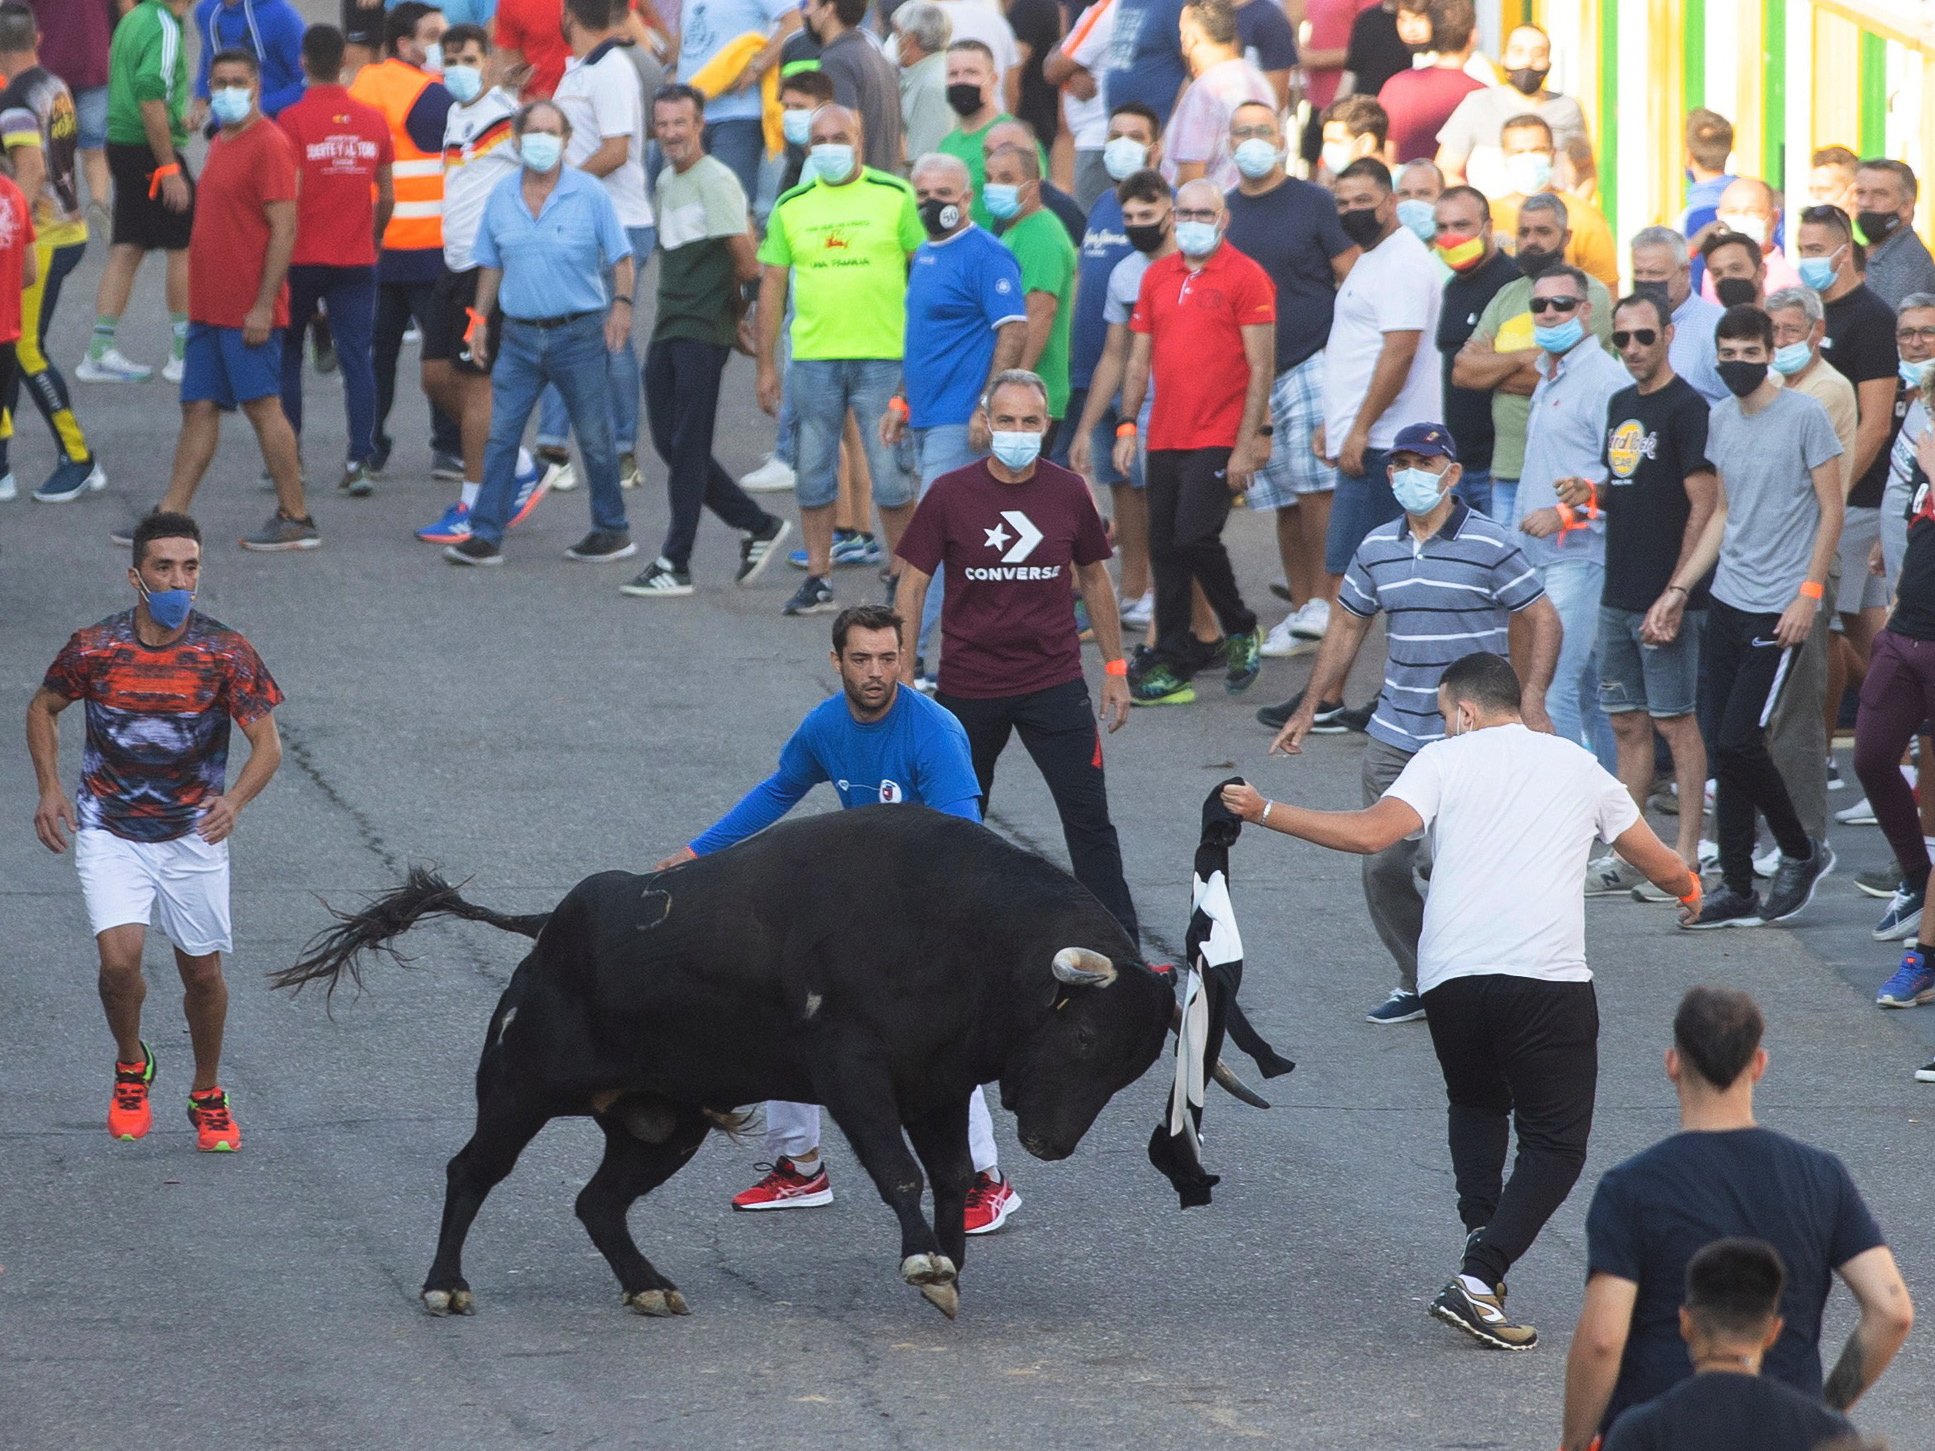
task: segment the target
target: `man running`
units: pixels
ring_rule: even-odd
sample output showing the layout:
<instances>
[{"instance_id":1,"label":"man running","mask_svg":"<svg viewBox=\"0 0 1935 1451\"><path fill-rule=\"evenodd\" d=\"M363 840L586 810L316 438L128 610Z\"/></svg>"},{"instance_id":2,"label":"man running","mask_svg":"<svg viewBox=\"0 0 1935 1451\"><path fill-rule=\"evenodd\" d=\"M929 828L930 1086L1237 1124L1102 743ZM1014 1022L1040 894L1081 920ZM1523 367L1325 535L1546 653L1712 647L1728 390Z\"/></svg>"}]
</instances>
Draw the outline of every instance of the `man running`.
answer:
<instances>
[{"instance_id":1,"label":"man running","mask_svg":"<svg viewBox=\"0 0 1935 1451\"><path fill-rule=\"evenodd\" d=\"M902 617L888 606L870 605L844 608L833 621L831 657L844 691L811 710L782 750L777 770L699 837L656 865L661 872L735 844L777 822L820 781L833 783L843 807L911 803L979 822L981 795L963 726L948 710L900 682ZM829 1177L819 1158L820 1116L818 1105L773 1101L765 1105L766 1147L774 1157L765 1178L732 1199L735 1210L777 1210L828 1204L832 1198ZM969 1105L969 1141L976 1174L965 1209L965 1232L977 1235L998 1229L1022 1202L998 1168L991 1121L982 1092L977 1088Z\"/></svg>"},{"instance_id":2,"label":"man running","mask_svg":"<svg viewBox=\"0 0 1935 1451\"><path fill-rule=\"evenodd\" d=\"M254 649L239 633L192 609L201 576L201 531L186 515L156 512L136 525L129 581L138 596L135 606L74 634L51 666L27 711L27 741L39 787L35 832L50 852L63 853L72 839L86 906L99 951L99 991L118 1050L108 1129L116 1140L138 1140L150 1130L155 1056L140 1034L145 985L141 969L146 930L154 914L174 947L195 1061L187 1108L202 1151L235 1152L242 1141L218 1073L227 1005L220 954L231 950L228 845L239 813L267 784L280 763L281 747L272 712L285 698ZM60 785L58 715L75 701L85 701L86 729L80 789L71 803ZM248 739L251 754L231 787L226 783L231 716Z\"/></svg>"}]
</instances>

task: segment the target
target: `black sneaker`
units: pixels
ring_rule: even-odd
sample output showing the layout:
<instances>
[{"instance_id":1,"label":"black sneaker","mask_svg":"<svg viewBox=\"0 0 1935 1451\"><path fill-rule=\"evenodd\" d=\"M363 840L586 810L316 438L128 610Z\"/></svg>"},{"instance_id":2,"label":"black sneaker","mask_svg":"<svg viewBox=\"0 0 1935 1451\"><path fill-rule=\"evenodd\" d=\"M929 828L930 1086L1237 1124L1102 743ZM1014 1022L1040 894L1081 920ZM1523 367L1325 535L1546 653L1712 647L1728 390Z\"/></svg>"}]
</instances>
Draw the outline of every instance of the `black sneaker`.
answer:
<instances>
[{"instance_id":1,"label":"black sneaker","mask_svg":"<svg viewBox=\"0 0 1935 1451\"><path fill-rule=\"evenodd\" d=\"M442 550L443 558L455 565L478 566L497 566L503 563L504 557L499 546L473 534L458 542L447 546Z\"/></svg>"},{"instance_id":2,"label":"black sneaker","mask_svg":"<svg viewBox=\"0 0 1935 1451\"><path fill-rule=\"evenodd\" d=\"M1826 842L1815 838L1809 858L1797 861L1782 854L1769 887L1762 915L1763 922L1770 923L1793 918L1809 904L1819 880L1832 869L1834 857Z\"/></svg>"},{"instance_id":3,"label":"black sneaker","mask_svg":"<svg viewBox=\"0 0 1935 1451\"><path fill-rule=\"evenodd\" d=\"M1886 867L1859 872L1853 877L1853 884L1859 892L1884 901L1892 899L1903 882L1898 867L1891 865Z\"/></svg>"},{"instance_id":4,"label":"black sneaker","mask_svg":"<svg viewBox=\"0 0 1935 1451\"><path fill-rule=\"evenodd\" d=\"M594 530L564 552L567 558L582 562L603 562L620 560L636 555L637 547L626 531Z\"/></svg>"},{"instance_id":5,"label":"black sneaker","mask_svg":"<svg viewBox=\"0 0 1935 1451\"><path fill-rule=\"evenodd\" d=\"M281 552L313 550L321 545L320 535L312 517L292 518L278 508L261 528L238 541L243 549L255 552Z\"/></svg>"},{"instance_id":6,"label":"black sneaker","mask_svg":"<svg viewBox=\"0 0 1935 1451\"><path fill-rule=\"evenodd\" d=\"M1356 708L1340 706L1333 710L1320 708L1313 726L1313 733L1330 734L1364 733L1374 713L1375 702Z\"/></svg>"},{"instance_id":7,"label":"black sneaker","mask_svg":"<svg viewBox=\"0 0 1935 1451\"><path fill-rule=\"evenodd\" d=\"M1538 1335L1534 1326L1513 1321L1504 1308L1506 1290L1503 1284L1486 1293L1473 1292L1462 1275L1453 1278L1430 1305L1429 1314L1490 1347L1510 1351L1530 1350L1538 1344Z\"/></svg>"},{"instance_id":8,"label":"black sneaker","mask_svg":"<svg viewBox=\"0 0 1935 1451\"><path fill-rule=\"evenodd\" d=\"M1225 656L1227 664L1226 691L1232 694L1240 693L1253 684L1260 672L1261 638L1255 629L1249 632L1228 635L1225 642Z\"/></svg>"},{"instance_id":9,"label":"black sneaker","mask_svg":"<svg viewBox=\"0 0 1935 1451\"><path fill-rule=\"evenodd\" d=\"M1214 641L1203 641L1191 636L1184 648L1185 653L1181 661L1169 661L1171 668L1186 680L1215 664L1227 662L1227 642L1221 638Z\"/></svg>"},{"instance_id":10,"label":"black sneaker","mask_svg":"<svg viewBox=\"0 0 1935 1451\"><path fill-rule=\"evenodd\" d=\"M1728 927L1754 927L1763 925L1760 900L1753 891L1738 892L1723 884L1704 898L1698 915L1690 922L1678 924L1685 930L1701 930Z\"/></svg>"},{"instance_id":11,"label":"black sneaker","mask_svg":"<svg viewBox=\"0 0 1935 1451\"><path fill-rule=\"evenodd\" d=\"M1915 1080L1919 1082L1935 1084L1935 1058L1914 1073Z\"/></svg>"},{"instance_id":12,"label":"black sneaker","mask_svg":"<svg viewBox=\"0 0 1935 1451\"><path fill-rule=\"evenodd\" d=\"M1302 705L1305 692L1300 691L1288 700L1275 706L1261 708L1254 714L1259 723L1273 730L1280 730ZM1346 708L1341 700L1333 702L1321 703L1315 718L1319 724L1334 720Z\"/></svg>"},{"instance_id":13,"label":"black sneaker","mask_svg":"<svg viewBox=\"0 0 1935 1451\"><path fill-rule=\"evenodd\" d=\"M621 592L631 596L648 598L690 596L694 592L689 571L677 569L661 555L634 579L620 587Z\"/></svg>"},{"instance_id":14,"label":"black sneaker","mask_svg":"<svg viewBox=\"0 0 1935 1451\"><path fill-rule=\"evenodd\" d=\"M462 482L465 473L464 462L458 455L433 449L431 478L447 482Z\"/></svg>"},{"instance_id":15,"label":"black sneaker","mask_svg":"<svg viewBox=\"0 0 1935 1451\"><path fill-rule=\"evenodd\" d=\"M791 533L791 524L786 520L773 515L761 530L743 536L740 547L741 561L735 573L735 583L742 586L752 584L780 552L780 548Z\"/></svg>"},{"instance_id":16,"label":"black sneaker","mask_svg":"<svg viewBox=\"0 0 1935 1451\"><path fill-rule=\"evenodd\" d=\"M830 587L822 576L808 575L799 588L783 607L782 614L786 616L801 616L836 612L839 606Z\"/></svg>"}]
</instances>

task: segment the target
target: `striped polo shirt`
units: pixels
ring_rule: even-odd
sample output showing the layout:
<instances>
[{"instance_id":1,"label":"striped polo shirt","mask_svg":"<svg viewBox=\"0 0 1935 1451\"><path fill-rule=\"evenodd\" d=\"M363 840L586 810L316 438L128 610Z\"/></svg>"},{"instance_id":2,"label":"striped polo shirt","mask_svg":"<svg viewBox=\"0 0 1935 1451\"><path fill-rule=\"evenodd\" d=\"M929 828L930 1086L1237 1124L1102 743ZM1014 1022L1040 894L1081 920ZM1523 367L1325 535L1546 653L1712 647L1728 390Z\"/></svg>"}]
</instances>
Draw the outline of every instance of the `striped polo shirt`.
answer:
<instances>
[{"instance_id":1,"label":"striped polo shirt","mask_svg":"<svg viewBox=\"0 0 1935 1451\"><path fill-rule=\"evenodd\" d=\"M1454 498L1452 511L1436 535L1419 542L1405 516L1368 534L1355 553L1339 590L1338 604L1363 619L1386 612L1388 645L1384 684L1366 733L1397 749L1413 753L1445 735L1435 693L1446 666L1477 650L1508 654L1508 616L1527 607L1545 594L1539 578L1518 545L1500 526Z\"/></svg>"}]
</instances>

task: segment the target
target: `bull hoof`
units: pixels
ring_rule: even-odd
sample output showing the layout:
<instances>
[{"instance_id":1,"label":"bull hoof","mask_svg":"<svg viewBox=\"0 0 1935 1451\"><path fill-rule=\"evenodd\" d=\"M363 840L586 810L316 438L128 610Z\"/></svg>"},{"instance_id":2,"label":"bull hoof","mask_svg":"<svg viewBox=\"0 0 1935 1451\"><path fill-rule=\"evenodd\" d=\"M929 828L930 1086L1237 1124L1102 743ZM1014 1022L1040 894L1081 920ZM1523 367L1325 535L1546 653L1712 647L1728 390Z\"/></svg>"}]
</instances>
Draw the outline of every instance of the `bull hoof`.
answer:
<instances>
[{"instance_id":1,"label":"bull hoof","mask_svg":"<svg viewBox=\"0 0 1935 1451\"><path fill-rule=\"evenodd\" d=\"M454 1314L468 1316L476 1314L473 1294L466 1289L444 1290L425 1289L420 1294L426 1311L431 1316L442 1317Z\"/></svg>"},{"instance_id":2,"label":"bull hoof","mask_svg":"<svg viewBox=\"0 0 1935 1451\"><path fill-rule=\"evenodd\" d=\"M919 1286L921 1296L937 1308L950 1320L955 1319L958 1311L959 1301L959 1290L954 1284L924 1284Z\"/></svg>"},{"instance_id":3,"label":"bull hoof","mask_svg":"<svg viewBox=\"0 0 1935 1451\"><path fill-rule=\"evenodd\" d=\"M899 1270L905 1282L918 1286L951 1285L957 1277L957 1268L948 1256L937 1254L919 1254L905 1257Z\"/></svg>"},{"instance_id":4,"label":"bull hoof","mask_svg":"<svg viewBox=\"0 0 1935 1451\"><path fill-rule=\"evenodd\" d=\"M674 1289L666 1290L653 1289L626 1295L623 1301L634 1313L655 1318L690 1314L689 1307L681 1293Z\"/></svg>"}]
</instances>

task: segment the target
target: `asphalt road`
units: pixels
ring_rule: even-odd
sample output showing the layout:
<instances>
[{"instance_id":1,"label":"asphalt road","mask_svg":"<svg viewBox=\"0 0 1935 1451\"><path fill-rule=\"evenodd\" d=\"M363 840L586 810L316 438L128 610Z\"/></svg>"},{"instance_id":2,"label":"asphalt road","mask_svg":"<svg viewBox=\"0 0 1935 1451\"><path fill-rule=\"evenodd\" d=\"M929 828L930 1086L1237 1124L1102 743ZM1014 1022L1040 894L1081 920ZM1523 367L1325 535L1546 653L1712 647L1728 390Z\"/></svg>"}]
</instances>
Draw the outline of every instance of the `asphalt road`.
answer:
<instances>
[{"instance_id":1,"label":"asphalt road","mask_svg":"<svg viewBox=\"0 0 1935 1451\"><path fill-rule=\"evenodd\" d=\"M732 589L733 540L708 522L695 563L697 598L645 603L615 592L630 566L577 566L560 553L586 526L583 493L548 500L498 571L455 571L409 535L447 501L430 479L420 400L403 408L392 476L369 501L316 498L325 547L309 556L248 556L233 544L272 507L245 424L232 423L197 508L210 539L202 607L249 634L285 688L286 764L235 836L233 996L226 1075L247 1140L239 1156L197 1156L181 1111L189 1051L165 947L151 946L148 1031L161 1059L156 1132L132 1146L102 1133L111 1051L94 995L93 951L72 867L34 842L32 776L19 740L0 757L0 913L7 948L0 1011L0 1448L563 1447L1105 1447L1221 1441L1315 1448L1547 1448L1556 1438L1564 1353L1583 1278L1583 1214L1597 1174L1675 1124L1660 1059L1674 1002L1696 981L1747 986L1768 1010L1773 1066L1761 1095L1765 1121L1844 1154L1918 1288L1935 1280L1922 1222L1935 1090L1913 1083L1935 1016L1872 1008L1892 955L1865 938L1877 907L1847 883L1886 854L1873 830L1840 832L1841 867L1799 929L1686 936L1657 907L1593 903L1587 917L1604 1018L1599 1113L1586 1179L1512 1278L1513 1306L1542 1329L1542 1347L1523 1357L1482 1351L1424 1315L1459 1250L1438 1076L1423 1029L1363 1023L1392 976L1364 915L1355 863L1277 838L1245 837L1233 861L1253 1019L1300 1064L1263 1113L1212 1097L1208 1156L1225 1178L1213 1206L1183 1215L1142 1151L1163 1095L1159 1070L1118 1098L1072 1160L1030 1162L998 1114L1004 1161L1027 1200L1008 1231L972 1244L959 1320L948 1324L897 1279L895 1227L837 1136L827 1145L837 1200L820 1211L735 1217L725 1200L751 1180L756 1149L716 1141L632 1216L643 1247L691 1299L690 1319L634 1318L570 1211L599 1154L587 1124L554 1124L485 1207L469 1246L476 1319L428 1320L415 1300L434 1240L446 1159L468 1135L474 1055L519 944L485 928L440 925L417 933L415 971L378 965L362 1000L289 999L264 983L327 918L320 904L387 887L411 861L438 862L484 903L538 911L589 871L650 864L761 776L796 719L831 688L823 621L780 618L792 570ZM0 505L0 680L19 708L69 631L128 605L124 555L106 537L161 493L175 430L174 398L158 383L77 392L112 486L69 508ZM1320 738L1301 760L1269 761L1250 711L1302 684L1309 660L1271 664L1249 697L1137 714L1108 750L1131 883L1154 938L1180 943L1200 798L1233 769L1313 805L1356 805L1360 738ZM1920 1335L1857 1416L1900 1448L1927 1444L1935 1363ZM995 828L1063 859L1052 807L1031 765L1012 749L994 796ZM741 359L730 376L720 455L737 472L771 440ZM311 378L311 467L326 483L342 437L334 380ZM98 256L69 284L53 352L67 366L83 347ZM137 294L123 350L156 361L165 348L157 271ZM1229 531L1254 596L1271 576L1268 522L1239 514ZM14 454L29 487L53 464L45 429L29 415ZM648 551L664 522L661 469L629 503ZM920 910L920 903L854 902L855 917ZM79 713L66 716L66 774L77 769ZM843 599L872 595L870 574L844 573ZM1843 1295L1829 1317L1836 1346L1852 1318Z\"/></svg>"}]
</instances>

